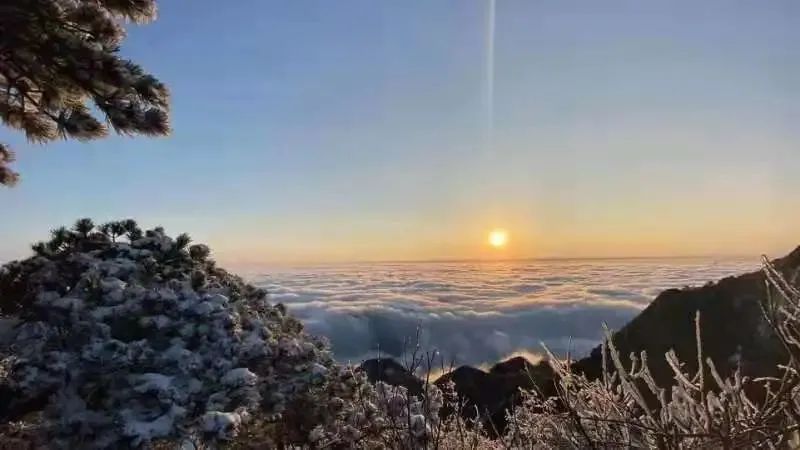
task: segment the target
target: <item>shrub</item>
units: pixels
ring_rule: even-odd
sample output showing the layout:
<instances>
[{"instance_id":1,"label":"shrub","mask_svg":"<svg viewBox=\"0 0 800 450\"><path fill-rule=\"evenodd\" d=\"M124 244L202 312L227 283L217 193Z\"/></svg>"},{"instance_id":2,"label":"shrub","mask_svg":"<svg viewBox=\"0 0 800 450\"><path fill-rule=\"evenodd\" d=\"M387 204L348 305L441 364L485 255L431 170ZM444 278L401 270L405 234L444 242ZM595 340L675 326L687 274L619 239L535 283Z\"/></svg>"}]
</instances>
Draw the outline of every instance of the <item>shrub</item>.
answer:
<instances>
[{"instance_id":1,"label":"shrub","mask_svg":"<svg viewBox=\"0 0 800 450\"><path fill-rule=\"evenodd\" d=\"M481 430L480 422L465 422L459 414L443 414L444 406L458 403L452 386L440 389L427 379L423 381L420 394L415 395L403 386L393 386L383 382L370 383L364 369L335 364L327 373L325 381L312 386L305 394L295 397L279 420L271 422L263 421L250 425L228 446L232 449L294 448L325 449L396 449L400 450L423 449L461 449L496 448L496 442L489 440ZM419 368L430 372L433 354L422 355L415 352L405 366L412 374ZM427 365L420 367L424 359Z\"/></svg>"},{"instance_id":2,"label":"shrub","mask_svg":"<svg viewBox=\"0 0 800 450\"><path fill-rule=\"evenodd\" d=\"M265 292L216 267L204 245L189 246L189 236L168 237L160 227L142 233L133 221L115 222L95 228L89 220L81 220L71 229L54 229L51 241L34 245L35 256L5 265L0 271L0 308L16 323L1 361L8 367L3 381L5 393L13 399L2 408L7 420L42 407L39 430L54 447L102 448L144 444L156 438L181 439L194 436L212 439L231 439L252 416L264 417L280 414L295 395L322 381L333 362L324 343L303 333L300 323L286 314L282 305L268 305Z\"/></svg>"}]
</instances>

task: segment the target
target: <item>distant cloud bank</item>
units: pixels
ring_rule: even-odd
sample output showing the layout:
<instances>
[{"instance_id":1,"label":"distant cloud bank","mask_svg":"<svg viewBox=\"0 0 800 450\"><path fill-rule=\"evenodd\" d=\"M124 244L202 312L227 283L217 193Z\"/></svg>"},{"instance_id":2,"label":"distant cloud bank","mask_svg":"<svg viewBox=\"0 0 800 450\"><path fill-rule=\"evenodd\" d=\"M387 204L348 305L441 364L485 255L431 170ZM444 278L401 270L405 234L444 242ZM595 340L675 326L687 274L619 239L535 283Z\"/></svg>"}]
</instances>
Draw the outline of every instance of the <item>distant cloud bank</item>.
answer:
<instances>
[{"instance_id":1,"label":"distant cloud bank","mask_svg":"<svg viewBox=\"0 0 800 450\"><path fill-rule=\"evenodd\" d=\"M702 284L728 276L758 269L758 260L656 260L573 260L441 263L388 263L320 266L284 270L252 277L255 283L269 290L271 302L286 304L291 313L303 321L310 332L325 336L330 340L336 357L342 361L357 362L380 353L397 357L414 344L418 329L422 350L438 350L446 361L475 365L488 364L515 353L541 354L541 342L557 353L584 354L599 342L602 321L615 330L632 318L665 288Z\"/></svg>"}]
</instances>

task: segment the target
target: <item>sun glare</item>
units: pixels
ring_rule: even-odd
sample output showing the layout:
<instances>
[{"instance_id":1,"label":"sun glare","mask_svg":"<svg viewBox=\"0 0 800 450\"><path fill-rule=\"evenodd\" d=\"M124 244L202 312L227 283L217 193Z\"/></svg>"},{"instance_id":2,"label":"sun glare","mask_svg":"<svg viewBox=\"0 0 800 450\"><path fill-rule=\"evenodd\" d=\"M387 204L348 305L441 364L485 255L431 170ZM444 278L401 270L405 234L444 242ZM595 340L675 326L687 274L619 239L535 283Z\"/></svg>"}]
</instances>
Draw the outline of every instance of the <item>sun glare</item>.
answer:
<instances>
[{"instance_id":1,"label":"sun glare","mask_svg":"<svg viewBox=\"0 0 800 450\"><path fill-rule=\"evenodd\" d=\"M494 229L489 233L488 238L488 242L492 247L497 248L504 248L508 241L508 234L506 230L500 229Z\"/></svg>"}]
</instances>

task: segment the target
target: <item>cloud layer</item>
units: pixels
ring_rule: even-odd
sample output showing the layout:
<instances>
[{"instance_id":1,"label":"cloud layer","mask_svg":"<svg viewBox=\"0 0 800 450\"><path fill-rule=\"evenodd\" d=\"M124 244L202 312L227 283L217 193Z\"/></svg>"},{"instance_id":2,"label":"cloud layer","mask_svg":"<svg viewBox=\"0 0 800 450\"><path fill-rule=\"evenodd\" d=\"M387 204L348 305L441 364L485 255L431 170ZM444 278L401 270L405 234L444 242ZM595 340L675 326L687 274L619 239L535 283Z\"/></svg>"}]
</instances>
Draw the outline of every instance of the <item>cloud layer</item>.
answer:
<instances>
[{"instance_id":1,"label":"cloud layer","mask_svg":"<svg viewBox=\"0 0 800 450\"><path fill-rule=\"evenodd\" d=\"M413 344L420 329L420 346L426 350L438 350L446 361L477 365L494 362L514 352L541 353L541 341L555 352L583 354L599 342L601 322L605 322L613 329L618 328L638 313L661 291L667 288L703 284L723 277L757 269L756 260L730 260L718 261L691 259L669 260L652 259L648 260L571 260L433 263L383 263L319 266L276 271L252 277L255 283L269 290L272 302L284 303L294 315L303 321L310 332L329 338L337 359L354 362L381 353L398 357Z\"/></svg>"}]
</instances>

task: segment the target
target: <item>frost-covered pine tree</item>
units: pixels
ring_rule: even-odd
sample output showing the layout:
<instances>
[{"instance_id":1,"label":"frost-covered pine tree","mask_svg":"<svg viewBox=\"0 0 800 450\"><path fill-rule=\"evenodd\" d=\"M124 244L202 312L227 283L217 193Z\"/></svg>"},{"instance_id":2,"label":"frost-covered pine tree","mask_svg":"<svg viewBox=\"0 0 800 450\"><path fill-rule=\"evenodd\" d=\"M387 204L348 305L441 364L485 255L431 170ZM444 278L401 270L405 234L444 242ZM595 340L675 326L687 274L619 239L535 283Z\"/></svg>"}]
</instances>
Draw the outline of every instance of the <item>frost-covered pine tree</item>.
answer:
<instances>
[{"instance_id":1,"label":"frost-covered pine tree","mask_svg":"<svg viewBox=\"0 0 800 450\"><path fill-rule=\"evenodd\" d=\"M0 117L5 125L22 131L31 142L45 142L60 138L91 140L106 135L109 127L93 115L90 106L95 106L115 132L126 134L164 135L168 133L168 91L164 85L133 62L119 56L119 47L125 36L124 22L144 23L156 18L155 0L3 0L0 4ZM7 166L14 158L7 145L0 144L0 184L11 185L17 181L18 175Z\"/></svg>"}]
</instances>

